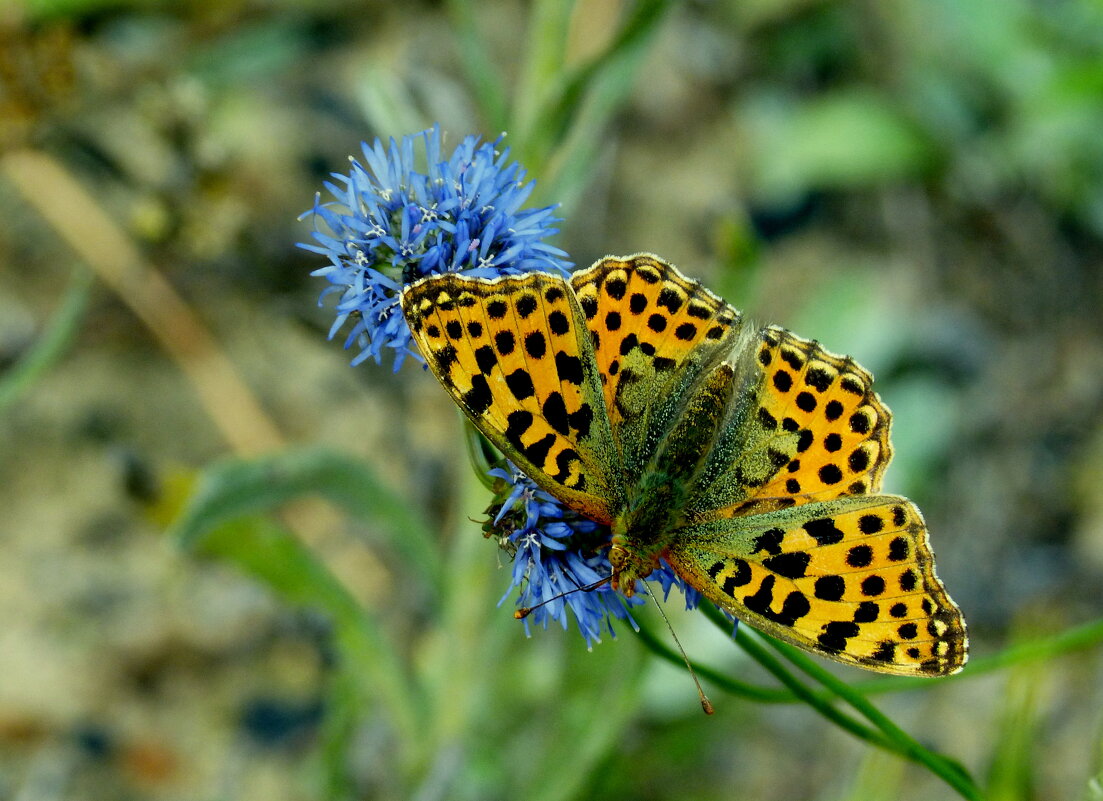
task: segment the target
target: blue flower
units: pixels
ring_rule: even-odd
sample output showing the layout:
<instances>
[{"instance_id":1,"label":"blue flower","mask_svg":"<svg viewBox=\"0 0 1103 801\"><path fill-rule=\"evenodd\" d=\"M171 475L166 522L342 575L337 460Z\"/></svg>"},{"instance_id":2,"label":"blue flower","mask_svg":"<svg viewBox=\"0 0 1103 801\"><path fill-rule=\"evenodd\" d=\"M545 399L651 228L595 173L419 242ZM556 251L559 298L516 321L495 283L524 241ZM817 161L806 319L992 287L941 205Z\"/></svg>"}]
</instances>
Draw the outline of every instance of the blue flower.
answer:
<instances>
[{"instance_id":1,"label":"blue flower","mask_svg":"<svg viewBox=\"0 0 1103 801\"><path fill-rule=\"evenodd\" d=\"M488 527L500 536L500 545L514 556L511 583L500 604L517 588L517 608L536 608L523 619L527 635L531 634L530 621L547 628L549 621L556 620L566 629L572 616L589 647L600 640L603 627L615 637L613 619L625 620L636 629L629 608L646 602L646 595L639 593L628 599L606 583L590 588L594 584L609 577L612 571L607 555L612 533L608 527L583 517L566 507L510 464L509 469L495 468L488 473L499 480L498 500L491 508L495 513ZM658 582L666 598L673 587L683 591L687 608L696 608L700 595L674 573L664 562L646 580Z\"/></svg>"},{"instance_id":2,"label":"blue flower","mask_svg":"<svg viewBox=\"0 0 1103 801\"><path fill-rule=\"evenodd\" d=\"M335 173L324 185L333 199L324 202L317 196L313 209L302 216L313 215L315 243L299 246L327 257L330 264L311 273L329 282L318 302L330 294L339 294L330 338L351 321L344 347L359 347L354 366L370 357L380 364L384 348L395 351L394 370L399 369L406 355L415 355L410 346L410 333L398 304L403 285L434 273L461 272L488 277L538 270L557 272L566 276L571 265L564 252L543 241L555 232L554 206L522 210L534 186L518 163L508 161L509 149L495 150L501 139L480 143L478 136L467 136L447 159L442 159L440 126L399 140L362 145L364 164L353 157L348 175ZM417 163L424 162L424 172L417 170ZM319 230L319 220L329 232Z\"/></svg>"}]
</instances>

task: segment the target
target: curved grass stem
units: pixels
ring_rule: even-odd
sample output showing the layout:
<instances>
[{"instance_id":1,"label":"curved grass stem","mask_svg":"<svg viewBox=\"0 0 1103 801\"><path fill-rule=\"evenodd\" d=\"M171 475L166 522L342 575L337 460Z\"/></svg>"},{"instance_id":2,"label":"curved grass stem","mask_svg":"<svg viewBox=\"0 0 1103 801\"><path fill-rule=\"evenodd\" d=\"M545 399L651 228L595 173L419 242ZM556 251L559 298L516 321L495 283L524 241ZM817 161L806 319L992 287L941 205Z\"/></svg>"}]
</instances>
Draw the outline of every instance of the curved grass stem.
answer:
<instances>
[{"instance_id":1,"label":"curved grass stem","mask_svg":"<svg viewBox=\"0 0 1103 801\"><path fill-rule=\"evenodd\" d=\"M963 797L972 801L983 801L984 795L961 765L924 747L881 712L858 690L838 679L827 670L794 647L761 634L751 635L745 627L740 627L736 634L736 642L745 652L782 682L797 699L806 703L830 721L859 737L925 767L944 781ZM763 641L799 670L822 685L828 693L811 689L763 647ZM729 629L731 622L715 607L708 604L701 606L709 619L720 628ZM834 702L839 700L845 702L877 728L871 729L835 707Z\"/></svg>"}]
</instances>

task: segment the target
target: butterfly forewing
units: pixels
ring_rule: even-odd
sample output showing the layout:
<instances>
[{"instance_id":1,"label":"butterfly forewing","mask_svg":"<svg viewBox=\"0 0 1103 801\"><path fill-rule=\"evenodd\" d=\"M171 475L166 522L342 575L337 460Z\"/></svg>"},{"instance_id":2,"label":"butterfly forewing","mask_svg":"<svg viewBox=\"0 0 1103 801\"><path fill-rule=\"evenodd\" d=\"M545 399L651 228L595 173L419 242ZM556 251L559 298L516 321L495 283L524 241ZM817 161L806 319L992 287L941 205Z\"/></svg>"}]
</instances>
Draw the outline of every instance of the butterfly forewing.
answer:
<instances>
[{"instance_id":1,"label":"butterfly forewing","mask_svg":"<svg viewBox=\"0 0 1103 801\"><path fill-rule=\"evenodd\" d=\"M676 530L665 556L672 566L713 602L765 632L840 661L883 672L907 675L943 675L957 672L965 662L967 645L962 616L935 575L924 523L917 507L898 496L859 496L806 504L750 517L721 519Z\"/></svg>"},{"instance_id":2,"label":"butterfly forewing","mask_svg":"<svg viewBox=\"0 0 1103 801\"><path fill-rule=\"evenodd\" d=\"M661 438L673 427L703 371L729 351L742 323L738 312L699 284L682 276L676 269L652 256L642 254L621 259L608 257L571 278L590 332L614 438L620 454L625 480L629 486L638 481L658 448Z\"/></svg>"},{"instance_id":3,"label":"butterfly forewing","mask_svg":"<svg viewBox=\"0 0 1103 801\"><path fill-rule=\"evenodd\" d=\"M424 279L406 288L402 298L404 313L427 364L475 425L532 479L579 512L602 522L611 521L620 491L614 468L610 431L599 379L580 310L568 282L555 276L537 273L515 278L479 279L450 274Z\"/></svg>"},{"instance_id":4,"label":"butterfly forewing","mask_svg":"<svg viewBox=\"0 0 1103 801\"><path fill-rule=\"evenodd\" d=\"M747 375L738 401L745 406L732 416L729 429L722 433L708 470L703 474L700 488L689 504L690 516L698 520L758 513L796 504L879 491L883 472L892 455L889 441L890 413L871 388L872 376L849 358L832 354L818 345L777 327L764 328L749 344L743 362Z\"/></svg>"}]
</instances>

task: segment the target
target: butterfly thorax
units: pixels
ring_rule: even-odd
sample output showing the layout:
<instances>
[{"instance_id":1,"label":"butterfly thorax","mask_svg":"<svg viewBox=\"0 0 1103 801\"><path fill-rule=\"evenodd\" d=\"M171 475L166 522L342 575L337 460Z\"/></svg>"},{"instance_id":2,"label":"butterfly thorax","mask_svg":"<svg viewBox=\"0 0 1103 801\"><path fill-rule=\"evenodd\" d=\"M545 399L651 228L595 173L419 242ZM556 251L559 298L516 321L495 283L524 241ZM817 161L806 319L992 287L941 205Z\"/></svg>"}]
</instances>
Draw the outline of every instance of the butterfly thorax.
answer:
<instances>
[{"instance_id":1,"label":"butterfly thorax","mask_svg":"<svg viewBox=\"0 0 1103 801\"><path fill-rule=\"evenodd\" d=\"M664 546L660 538L651 538L650 543L633 536L627 531L622 518L614 522L612 542L609 554L609 559L612 569L611 587L621 592L627 597L632 597L636 588L636 581L648 577L658 566L658 561Z\"/></svg>"}]
</instances>

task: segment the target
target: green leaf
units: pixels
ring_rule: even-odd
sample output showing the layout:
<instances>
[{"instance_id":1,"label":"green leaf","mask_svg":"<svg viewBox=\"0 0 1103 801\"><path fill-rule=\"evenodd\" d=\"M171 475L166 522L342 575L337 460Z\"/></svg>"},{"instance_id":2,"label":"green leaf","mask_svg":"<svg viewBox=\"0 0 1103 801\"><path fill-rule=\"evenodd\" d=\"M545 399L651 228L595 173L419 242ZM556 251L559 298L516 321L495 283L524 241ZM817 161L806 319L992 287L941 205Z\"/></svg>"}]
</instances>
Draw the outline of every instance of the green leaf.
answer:
<instances>
[{"instance_id":1,"label":"green leaf","mask_svg":"<svg viewBox=\"0 0 1103 801\"><path fill-rule=\"evenodd\" d=\"M931 144L916 126L894 107L889 99L869 90L842 90L799 104L783 100L760 102L744 110L750 134L748 160L756 193L780 203L811 189L843 189L884 184L921 175L933 162L935 153Z\"/></svg>"},{"instance_id":2,"label":"green leaf","mask_svg":"<svg viewBox=\"0 0 1103 801\"><path fill-rule=\"evenodd\" d=\"M1036 797L1034 756L1039 753L1042 740L1039 729L1039 700L1046 690L1047 679L1053 674L1049 666L1036 663L1019 665L1007 675L1004 690L1001 694L1000 717L993 740L994 752L988 776L988 793L992 801L1027 801Z\"/></svg>"},{"instance_id":3,"label":"green leaf","mask_svg":"<svg viewBox=\"0 0 1103 801\"><path fill-rule=\"evenodd\" d=\"M234 459L215 464L201 473L197 488L170 532L186 547L194 547L197 540L216 527L230 520L272 510L296 498L310 494L321 495L359 519L376 523L391 533L388 543L402 558L412 571L419 573L426 592L434 595L441 584L443 569L434 535L422 518L412 510L408 502L380 483L373 472L365 463L346 455L321 448L288 451L251 460Z\"/></svg>"},{"instance_id":4,"label":"green leaf","mask_svg":"<svg viewBox=\"0 0 1103 801\"><path fill-rule=\"evenodd\" d=\"M203 81L220 86L238 85L244 82L266 78L301 61L309 45L304 29L292 19L276 16L250 25L232 26L225 34L197 46L190 54L187 69Z\"/></svg>"}]
</instances>

